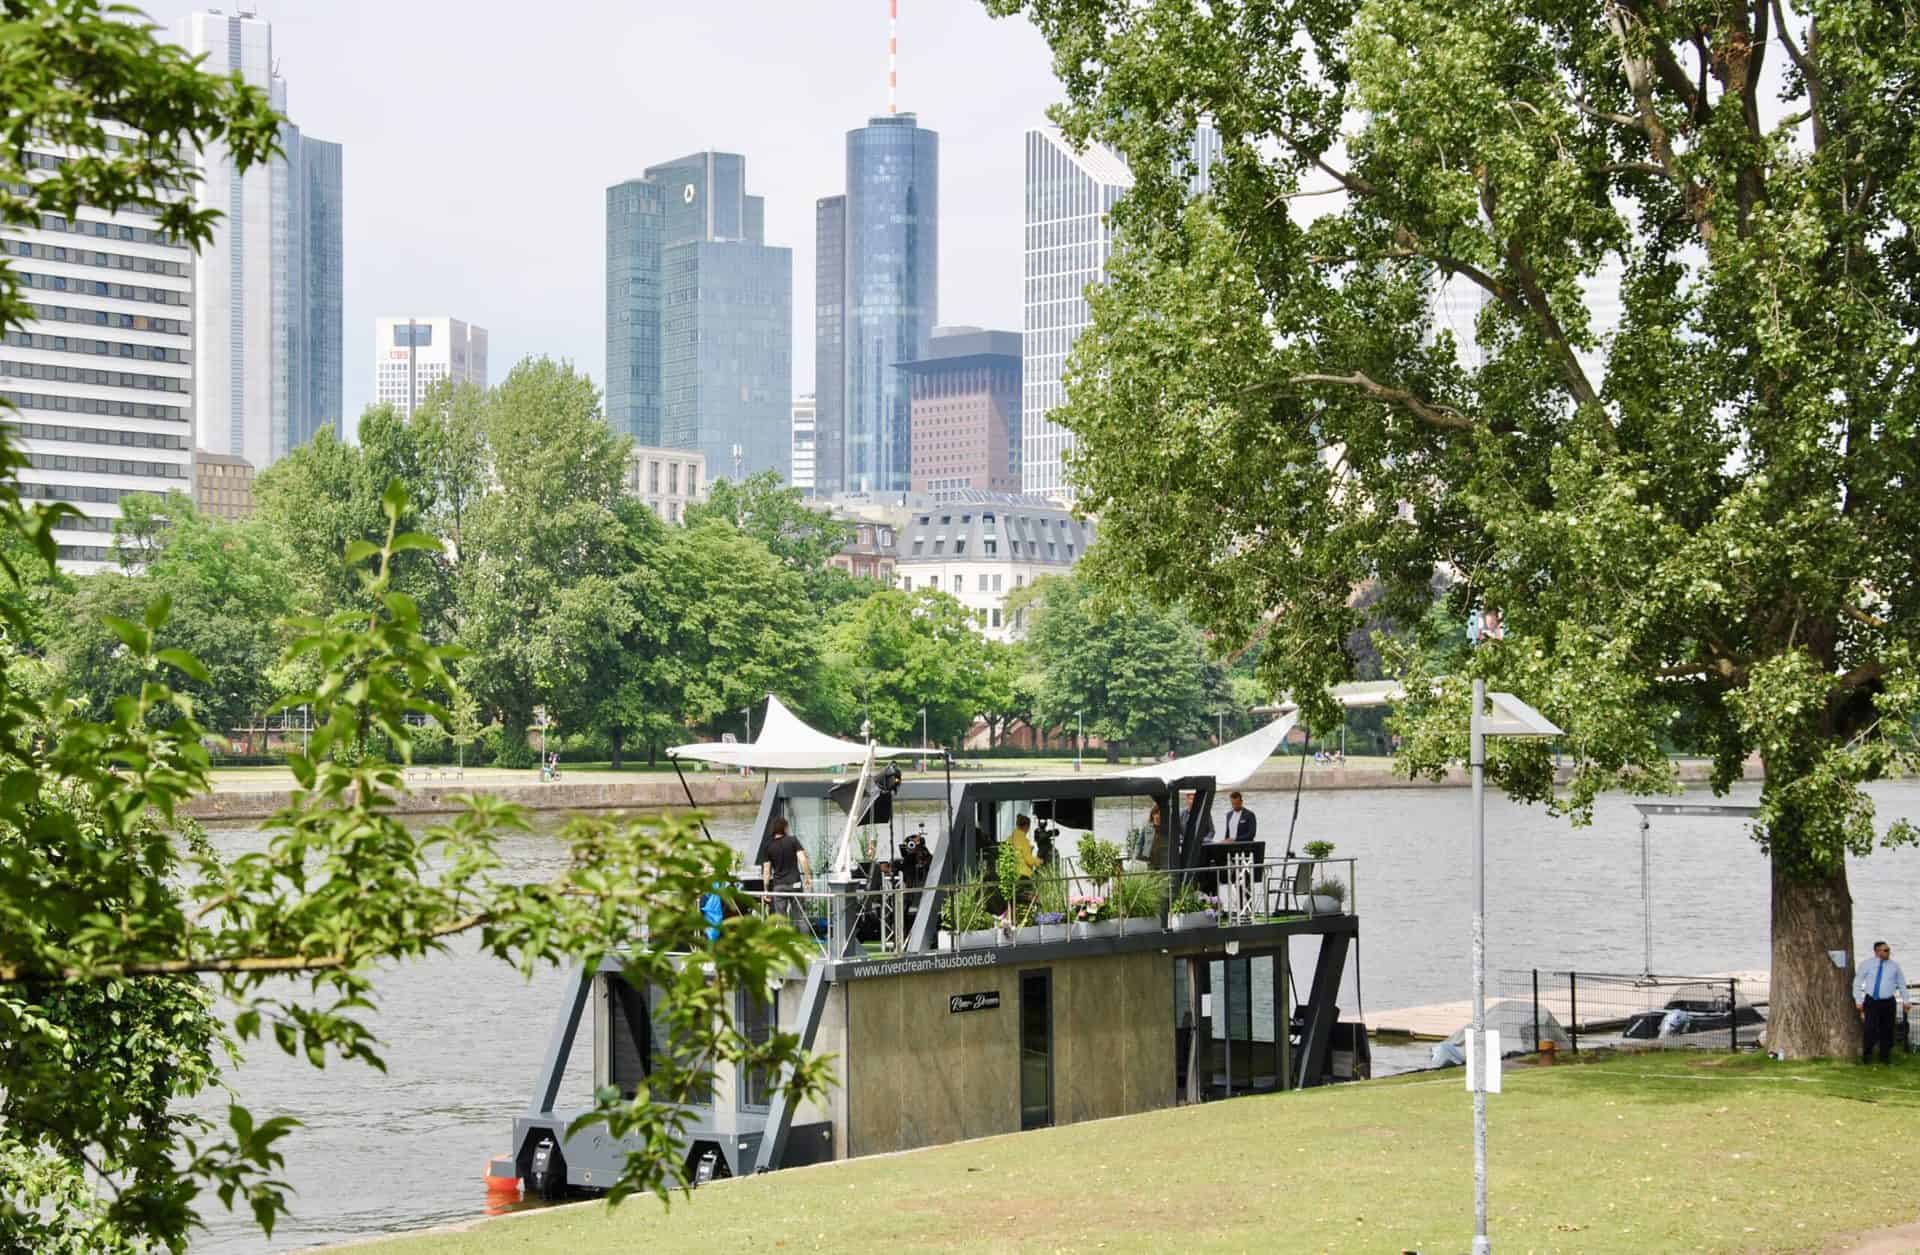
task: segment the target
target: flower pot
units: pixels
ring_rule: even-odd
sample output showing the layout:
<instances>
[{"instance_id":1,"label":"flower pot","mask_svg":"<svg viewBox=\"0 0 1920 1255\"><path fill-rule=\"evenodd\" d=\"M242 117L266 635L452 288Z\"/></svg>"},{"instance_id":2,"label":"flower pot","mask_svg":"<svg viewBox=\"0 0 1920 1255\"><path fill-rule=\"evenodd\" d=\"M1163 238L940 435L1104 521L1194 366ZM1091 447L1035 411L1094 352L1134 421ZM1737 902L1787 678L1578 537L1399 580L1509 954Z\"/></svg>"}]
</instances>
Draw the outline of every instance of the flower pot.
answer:
<instances>
[{"instance_id":1,"label":"flower pot","mask_svg":"<svg viewBox=\"0 0 1920 1255\"><path fill-rule=\"evenodd\" d=\"M965 949L990 948L1000 945L1000 931L993 928L978 930L969 930L961 931L956 934L956 948Z\"/></svg>"},{"instance_id":2,"label":"flower pot","mask_svg":"<svg viewBox=\"0 0 1920 1255\"><path fill-rule=\"evenodd\" d=\"M1175 931L1202 928L1209 928L1215 926L1217 918L1215 912L1209 911L1175 913L1169 916L1169 928Z\"/></svg>"},{"instance_id":3,"label":"flower pot","mask_svg":"<svg viewBox=\"0 0 1920 1255\"><path fill-rule=\"evenodd\" d=\"M1309 901L1312 914L1319 915L1341 914L1343 910L1342 900L1330 894L1310 894Z\"/></svg>"},{"instance_id":4,"label":"flower pot","mask_svg":"<svg viewBox=\"0 0 1920 1255\"><path fill-rule=\"evenodd\" d=\"M1163 927L1157 915L1146 917L1126 917L1121 920L1121 934L1126 935L1153 933L1163 931Z\"/></svg>"},{"instance_id":5,"label":"flower pot","mask_svg":"<svg viewBox=\"0 0 1920 1255\"><path fill-rule=\"evenodd\" d=\"M1103 920L1092 922L1075 922L1072 927L1072 935L1075 940L1113 937L1119 935L1121 923L1119 920Z\"/></svg>"},{"instance_id":6,"label":"flower pot","mask_svg":"<svg viewBox=\"0 0 1920 1255\"><path fill-rule=\"evenodd\" d=\"M1041 926L1033 925L1018 928L1014 931L1013 944L1018 945L1028 945L1037 944L1044 939L1045 931Z\"/></svg>"}]
</instances>

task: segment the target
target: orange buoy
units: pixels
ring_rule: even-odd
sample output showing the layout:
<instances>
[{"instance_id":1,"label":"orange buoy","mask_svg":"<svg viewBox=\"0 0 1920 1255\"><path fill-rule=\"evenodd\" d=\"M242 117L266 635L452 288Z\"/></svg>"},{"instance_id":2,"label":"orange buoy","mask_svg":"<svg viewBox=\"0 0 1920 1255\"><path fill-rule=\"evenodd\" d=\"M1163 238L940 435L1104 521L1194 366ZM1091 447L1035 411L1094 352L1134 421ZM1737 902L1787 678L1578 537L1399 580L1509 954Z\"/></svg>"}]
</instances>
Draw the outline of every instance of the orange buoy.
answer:
<instances>
[{"instance_id":1,"label":"orange buoy","mask_svg":"<svg viewBox=\"0 0 1920 1255\"><path fill-rule=\"evenodd\" d=\"M518 1195L522 1187L511 1155L501 1154L494 1156L489 1160L485 1174L485 1184L488 1195Z\"/></svg>"}]
</instances>

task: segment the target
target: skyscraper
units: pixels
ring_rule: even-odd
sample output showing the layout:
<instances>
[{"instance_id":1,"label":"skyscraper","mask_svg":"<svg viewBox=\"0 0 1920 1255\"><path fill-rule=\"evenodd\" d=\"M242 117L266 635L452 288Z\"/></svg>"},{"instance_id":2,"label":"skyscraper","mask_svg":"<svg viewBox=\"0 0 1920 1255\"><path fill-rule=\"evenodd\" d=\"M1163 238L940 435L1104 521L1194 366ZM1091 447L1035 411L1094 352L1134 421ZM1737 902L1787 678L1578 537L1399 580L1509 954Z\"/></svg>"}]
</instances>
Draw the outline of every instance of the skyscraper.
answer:
<instances>
[{"instance_id":1,"label":"skyscraper","mask_svg":"<svg viewBox=\"0 0 1920 1255\"><path fill-rule=\"evenodd\" d=\"M436 382L470 383L484 389L488 383L487 331L458 319L443 317L383 317L375 320L374 341L375 402L393 405L402 418L410 418Z\"/></svg>"},{"instance_id":2,"label":"skyscraper","mask_svg":"<svg viewBox=\"0 0 1920 1255\"><path fill-rule=\"evenodd\" d=\"M291 123L282 126L283 155L241 174L222 144L202 151L195 203L223 215L198 259L193 307L196 332L195 409L198 444L207 450L241 456L261 470L323 426L341 424L341 151L339 145L308 139ZM183 18L177 33L188 53L204 55L209 72L235 73L266 92L274 109L287 111L286 83L276 70L270 24L243 9L231 15L206 10Z\"/></svg>"},{"instance_id":3,"label":"skyscraper","mask_svg":"<svg viewBox=\"0 0 1920 1255\"><path fill-rule=\"evenodd\" d=\"M907 381L895 366L925 357L938 316L938 134L919 126L914 113L880 115L847 134L846 153L843 386L842 491L906 492L910 482L910 408Z\"/></svg>"},{"instance_id":4,"label":"skyscraper","mask_svg":"<svg viewBox=\"0 0 1920 1255\"><path fill-rule=\"evenodd\" d=\"M789 485L808 497L816 494L816 452L817 438L815 396L809 395L795 396L792 407L792 440Z\"/></svg>"},{"instance_id":5,"label":"skyscraper","mask_svg":"<svg viewBox=\"0 0 1920 1255\"><path fill-rule=\"evenodd\" d=\"M157 217L126 206L113 212L82 206L72 221L50 213L29 227L6 227L0 237L28 307L28 319L19 330L9 330L0 349L0 399L12 407L5 420L29 462L19 473L19 493L28 500L69 502L81 513L58 521L53 532L62 568L83 572L98 570L111 559L111 530L127 493L192 492L194 342L191 322L194 256L186 246L159 232ZM52 171L73 154L34 144L35 166ZM107 123L110 133L130 137L131 132Z\"/></svg>"},{"instance_id":6,"label":"skyscraper","mask_svg":"<svg viewBox=\"0 0 1920 1255\"><path fill-rule=\"evenodd\" d=\"M1022 342L1019 333L957 326L935 328L928 357L899 367L909 377L911 396L911 492L941 501L955 500L966 491L1013 493L1022 492L1021 356Z\"/></svg>"},{"instance_id":7,"label":"skyscraper","mask_svg":"<svg viewBox=\"0 0 1920 1255\"><path fill-rule=\"evenodd\" d=\"M845 380L846 196L836 195L818 199L816 206L815 456L814 463L814 491L822 497L842 492L845 449Z\"/></svg>"},{"instance_id":8,"label":"skyscraper","mask_svg":"<svg viewBox=\"0 0 1920 1255\"><path fill-rule=\"evenodd\" d=\"M737 154L702 152L660 165L608 190L607 303L609 422L642 443L701 451L711 474L743 476L770 469L787 476L791 440L792 312L792 250L764 244L764 201L745 192L745 158Z\"/></svg>"},{"instance_id":9,"label":"skyscraper","mask_svg":"<svg viewBox=\"0 0 1920 1255\"><path fill-rule=\"evenodd\" d=\"M1134 180L1120 156L1094 142L1077 154L1055 127L1029 129L1025 138L1025 325L1023 339L1023 491L1066 501L1073 496L1065 474L1065 456L1073 437L1048 415L1066 400L1061 378L1068 350L1081 330L1093 322L1085 288L1101 280L1113 247L1107 215ZM1198 129L1189 148L1189 194L1200 195L1210 190L1212 167L1222 151L1220 139L1211 126Z\"/></svg>"}]
</instances>

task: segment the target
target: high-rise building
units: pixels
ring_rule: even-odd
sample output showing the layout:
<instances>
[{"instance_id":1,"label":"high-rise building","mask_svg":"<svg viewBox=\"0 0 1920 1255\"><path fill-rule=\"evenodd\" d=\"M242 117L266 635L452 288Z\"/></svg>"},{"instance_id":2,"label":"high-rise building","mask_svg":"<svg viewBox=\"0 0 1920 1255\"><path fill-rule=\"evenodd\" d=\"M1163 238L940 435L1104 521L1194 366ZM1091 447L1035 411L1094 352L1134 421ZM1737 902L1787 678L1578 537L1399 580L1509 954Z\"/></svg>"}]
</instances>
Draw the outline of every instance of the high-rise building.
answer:
<instances>
[{"instance_id":1,"label":"high-rise building","mask_svg":"<svg viewBox=\"0 0 1920 1255\"><path fill-rule=\"evenodd\" d=\"M769 469L787 477L791 443L792 355L792 250L764 244L764 200L745 193L745 158L735 153L702 152L646 169L642 176L607 189L607 280L608 422L643 444L698 450L717 473L742 476Z\"/></svg>"},{"instance_id":2,"label":"high-rise building","mask_svg":"<svg viewBox=\"0 0 1920 1255\"><path fill-rule=\"evenodd\" d=\"M53 531L62 567L79 572L98 570L111 559L111 534L121 499L130 493L192 492L194 348L192 314L195 257L187 247L159 233L157 217L131 209L111 213L83 206L73 220L46 214L33 226L0 228L0 240L29 308L29 319L0 344L0 399L13 408L5 417L29 463L19 474L22 498L72 503L82 517L62 519ZM50 172L75 154L36 145L31 164Z\"/></svg>"},{"instance_id":3,"label":"high-rise building","mask_svg":"<svg viewBox=\"0 0 1920 1255\"><path fill-rule=\"evenodd\" d=\"M1061 371L1074 338L1093 321L1085 288L1101 280L1113 247L1107 215L1134 180L1122 158L1096 142L1077 153L1055 127L1029 129L1025 138L1025 322L1023 338L1023 491L1067 502L1073 495L1065 474L1065 456L1073 441L1070 434L1048 416L1066 400ZM1218 133L1206 125L1197 130L1188 152L1190 195L1210 191L1212 168L1222 151Z\"/></svg>"},{"instance_id":4,"label":"high-rise building","mask_svg":"<svg viewBox=\"0 0 1920 1255\"><path fill-rule=\"evenodd\" d=\"M841 465L839 492L906 492L911 477L910 406L906 379L897 366L926 356L938 313L938 134L919 126L914 113L889 113L847 133L844 211L844 274L842 332Z\"/></svg>"},{"instance_id":5,"label":"high-rise building","mask_svg":"<svg viewBox=\"0 0 1920 1255\"><path fill-rule=\"evenodd\" d=\"M483 389L488 385L487 330L458 319L443 317L384 317L375 319L374 341L375 402L392 405L403 419L410 418L425 398L434 382L471 383Z\"/></svg>"},{"instance_id":6,"label":"high-rise building","mask_svg":"<svg viewBox=\"0 0 1920 1255\"><path fill-rule=\"evenodd\" d=\"M215 143L201 153L196 203L221 214L211 242L199 254L193 304L196 343L195 408L199 446L240 457L262 470L323 426L341 427L342 155L338 145L305 137L290 122L281 128L282 155L240 174L225 146ZM204 56L208 72L238 75L266 92L274 109L287 112L287 88L274 59L270 24L244 9L228 14L211 9L183 18L176 34L189 53Z\"/></svg>"},{"instance_id":7,"label":"high-rise building","mask_svg":"<svg viewBox=\"0 0 1920 1255\"><path fill-rule=\"evenodd\" d=\"M192 496L200 513L231 521L244 520L253 514L255 507L253 490L254 468L243 459L224 454L216 454L201 450L193 454L194 487Z\"/></svg>"},{"instance_id":8,"label":"high-rise building","mask_svg":"<svg viewBox=\"0 0 1920 1255\"><path fill-rule=\"evenodd\" d=\"M845 447L845 376L846 196L837 194L816 201L815 364L815 492L828 497L843 491Z\"/></svg>"},{"instance_id":9,"label":"high-rise building","mask_svg":"<svg viewBox=\"0 0 1920 1255\"><path fill-rule=\"evenodd\" d=\"M817 418L815 397L810 394L795 397L792 408L792 438L789 485L808 496L814 495L816 488L816 470Z\"/></svg>"},{"instance_id":10,"label":"high-rise building","mask_svg":"<svg viewBox=\"0 0 1920 1255\"><path fill-rule=\"evenodd\" d=\"M707 484L704 456L696 451L636 445L630 450L625 487L628 495L643 501L663 522L682 523L687 506L707 500Z\"/></svg>"},{"instance_id":11,"label":"high-rise building","mask_svg":"<svg viewBox=\"0 0 1920 1255\"><path fill-rule=\"evenodd\" d=\"M1022 343L1019 333L958 326L935 328L926 359L900 364L910 383L911 429L911 492L945 502L966 491L1013 493L1020 492L1022 451L1021 399Z\"/></svg>"}]
</instances>

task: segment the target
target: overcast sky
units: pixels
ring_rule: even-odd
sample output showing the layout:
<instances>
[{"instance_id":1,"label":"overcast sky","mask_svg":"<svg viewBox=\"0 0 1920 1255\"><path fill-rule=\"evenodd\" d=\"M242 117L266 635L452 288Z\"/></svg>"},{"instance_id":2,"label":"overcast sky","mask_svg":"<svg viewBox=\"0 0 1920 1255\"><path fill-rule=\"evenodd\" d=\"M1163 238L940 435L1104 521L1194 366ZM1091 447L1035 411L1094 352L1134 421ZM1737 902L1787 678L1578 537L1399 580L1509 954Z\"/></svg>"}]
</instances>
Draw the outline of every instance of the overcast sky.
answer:
<instances>
[{"instance_id":1,"label":"overcast sky","mask_svg":"<svg viewBox=\"0 0 1920 1255\"><path fill-rule=\"evenodd\" d=\"M493 383L528 353L570 358L597 381L604 379L604 189L652 164L705 148L745 154L750 193L766 197L766 242L794 250L794 389L812 390L814 200L844 190L844 133L886 109L887 0L566 0L510 5L493 0L256 0L257 13L271 22L292 118L306 133L345 145L345 387L349 426L372 395L372 322L378 315L455 315L487 328ZM1019 329L1021 312L1022 135L1059 95L1045 44L1024 20L989 21L977 0L901 0L899 104L941 135L940 321ZM208 5L179 0L146 0L142 7L162 26Z\"/></svg>"}]
</instances>

